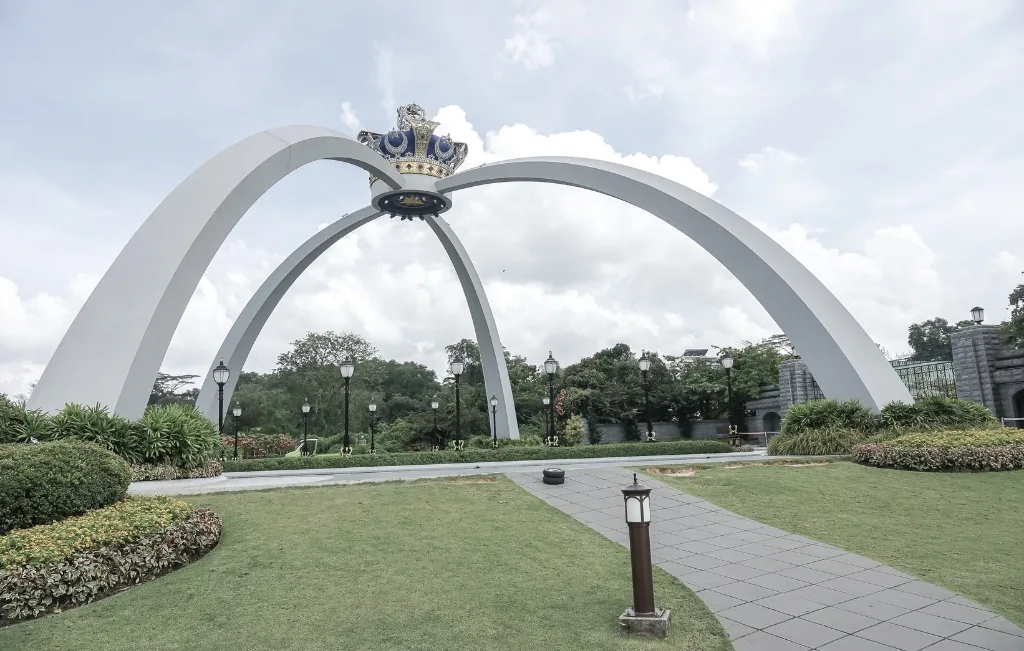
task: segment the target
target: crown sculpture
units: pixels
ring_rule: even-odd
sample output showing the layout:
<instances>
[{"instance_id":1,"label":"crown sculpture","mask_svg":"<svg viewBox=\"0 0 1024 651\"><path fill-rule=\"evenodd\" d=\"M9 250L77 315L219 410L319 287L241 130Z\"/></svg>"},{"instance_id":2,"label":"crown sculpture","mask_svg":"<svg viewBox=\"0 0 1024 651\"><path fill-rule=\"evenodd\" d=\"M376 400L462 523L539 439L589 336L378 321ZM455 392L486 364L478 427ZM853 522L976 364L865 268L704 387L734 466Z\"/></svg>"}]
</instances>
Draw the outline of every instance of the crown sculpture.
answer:
<instances>
[{"instance_id":1,"label":"crown sculpture","mask_svg":"<svg viewBox=\"0 0 1024 651\"><path fill-rule=\"evenodd\" d=\"M442 178L449 176L464 162L469 149L465 143L453 142L450 135L440 136L432 134L440 123L427 119L424 110L418 104L408 104L397 109L397 125L385 134L361 130L357 137L359 141L390 161L401 174L419 174Z\"/></svg>"}]
</instances>

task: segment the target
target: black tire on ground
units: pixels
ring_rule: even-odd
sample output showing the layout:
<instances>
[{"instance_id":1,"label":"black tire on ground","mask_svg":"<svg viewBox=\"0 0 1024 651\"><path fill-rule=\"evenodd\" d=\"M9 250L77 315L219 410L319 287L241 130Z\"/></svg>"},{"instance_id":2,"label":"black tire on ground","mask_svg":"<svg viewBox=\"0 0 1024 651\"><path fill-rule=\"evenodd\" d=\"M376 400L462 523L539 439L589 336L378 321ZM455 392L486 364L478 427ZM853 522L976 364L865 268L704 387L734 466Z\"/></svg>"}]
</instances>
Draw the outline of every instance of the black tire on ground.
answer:
<instances>
[{"instance_id":1,"label":"black tire on ground","mask_svg":"<svg viewBox=\"0 0 1024 651\"><path fill-rule=\"evenodd\" d=\"M542 481L546 484L552 485L556 485L563 484L565 480L564 477L549 477L545 476Z\"/></svg>"},{"instance_id":2,"label":"black tire on ground","mask_svg":"<svg viewBox=\"0 0 1024 651\"><path fill-rule=\"evenodd\" d=\"M542 471L543 477L554 478L564 478L564 470L556 468L547 468Z\"/></svg>"}]
</instances>

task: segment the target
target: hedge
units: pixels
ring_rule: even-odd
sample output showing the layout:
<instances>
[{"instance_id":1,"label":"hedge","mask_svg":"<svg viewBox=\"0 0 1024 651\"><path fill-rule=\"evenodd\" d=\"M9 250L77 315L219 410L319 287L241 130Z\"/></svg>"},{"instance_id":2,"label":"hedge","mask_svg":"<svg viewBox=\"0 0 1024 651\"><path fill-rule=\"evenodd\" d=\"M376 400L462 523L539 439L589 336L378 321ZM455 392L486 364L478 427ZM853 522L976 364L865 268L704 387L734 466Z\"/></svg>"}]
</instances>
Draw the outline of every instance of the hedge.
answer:
<instances>
[{"instance_id":1,"label":"hedge","mask_svg":"<svg viewBox=\"0 0 1024 651\"><path fill-rule=\"evenodd\" d=\"M57 521L114 503L125 495L130 479L129 465L115 455L95 445L76 441L65 441L39 444L0 446L0 535L9 531Z\"/></svg>"},{"instance_id":2,"label":"hedge","mask_svg":"<svg viewBox=\"0 0 1024 651\"><path fill-rule=\"evenodd\" d=\"M862 443L853 447L851 457L854 461L874 466L923 471L990 471L1024 469L1024 431L1005 428L996 430L992 429L909 434L886 440L875 440Z\"/></svg>"},{"instance_id":3,"label":"hedge","mask_svg":"<svg viewBox=\"0 0 1024 651\"><path fill-rule=\"evenodd\" d=\"M141 481L187 479L216 477L222 474L222 465L220 461L210 461L203 465L189 470L183 469L167 464L131 464L130 469L132 482Z\"/></svg>"},{"instance_id":4,"label":"hedge","mask_svg":"<svg viewBox=\"0 0 1024 651\"><path fill-rule=\"evenodd\" d=\"M212 511L163 497L130 497L119 504L59 523L37 527L0 538L0 626L89 603L131 586L143 583L194 561L217 545L222 531L221 519Z\"/></svg>"},{"instance_id":5,"label":"hedge","mask_svg":"<svg viewBox=\"0 0 1024 651\"><path fill-rule=\"evenodd\" d=\"M360 467L492 462L529 460L581 459L592 458L698 454L717 454L734 451L726 442L698 440L689 441L640 442L562 447L507 447L496 449L468 449L460 452L449 450L433 452L382 453L344 457L333 454L320 454L311 456L240 460L228 460L224 462L224 472L309 469L324 469Z\"/></svg>"}]
</instances>

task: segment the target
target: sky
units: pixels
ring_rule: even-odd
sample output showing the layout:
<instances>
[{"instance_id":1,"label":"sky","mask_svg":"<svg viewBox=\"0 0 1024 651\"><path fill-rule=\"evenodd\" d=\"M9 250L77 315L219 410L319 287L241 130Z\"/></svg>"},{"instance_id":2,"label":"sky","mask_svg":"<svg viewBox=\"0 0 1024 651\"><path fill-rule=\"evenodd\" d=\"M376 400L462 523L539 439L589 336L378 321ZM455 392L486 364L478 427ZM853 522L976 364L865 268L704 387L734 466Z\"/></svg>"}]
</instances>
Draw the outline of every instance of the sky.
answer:
<instances>
[{"instance_id":1,"label":"sky","mask_svg":"<svg viewBox=\"0 0 1024 651\"><path fill-rule=\"evenodd\" d=\"M132 234L172 189L209 158L252 133L287 124L317 124L348 133L388 130L398 105L416 102L472 151L463 168L519 156L566 155L615 160L660 173L728 205L777 240L822 280L880 345L893 354L907 353L907 325L930 318L965 319L975 304L987 308L987 323L1006 318L1007 296L1024 272L1024 3L1007 0L646 0L472 1L367 3L269 0L114 1L0 0L0 335L0 392L25 395L38 377L78 309ZM550 351L565 364L619 342L665 354L761 339L780 331L766 312L717 260L657 218L613 199L573 188L507 184L458 192L446 217L476 263L506 348L539 364ZM256 341L245 370L269 371L288 344L309 331L355 331L370 340L386 358L421 362L444 374L446 345L474 335L466 300L443 249L425 224L384 218L341 240L294 285ZM266 193L231 233L195 292L162 364L168 373L205 373L233 320L263 280L301 241L370 200L365 172L324 160L299 169Z\"/></svg>"}]
</instances>

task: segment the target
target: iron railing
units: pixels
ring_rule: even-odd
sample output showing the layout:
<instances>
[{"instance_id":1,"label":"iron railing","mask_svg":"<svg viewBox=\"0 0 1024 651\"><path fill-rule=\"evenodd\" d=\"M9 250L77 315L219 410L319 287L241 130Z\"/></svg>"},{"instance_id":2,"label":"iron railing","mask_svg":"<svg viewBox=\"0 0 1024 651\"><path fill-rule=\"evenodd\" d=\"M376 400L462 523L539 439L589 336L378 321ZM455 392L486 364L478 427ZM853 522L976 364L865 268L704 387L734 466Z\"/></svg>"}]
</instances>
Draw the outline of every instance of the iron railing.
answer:
<instances>
[{"instance_id":1,"label":"iron railing","mask_svg":"<svg viewBox=\"0 0 1024 651\"><path fill-rule=\"evenodd\" d=\"M934 361L920 362L907 359L898 359L890 362L914 398L937 396L950 397L956 397L956 382L953 361Z\"/></svg>"}]
</instances>

